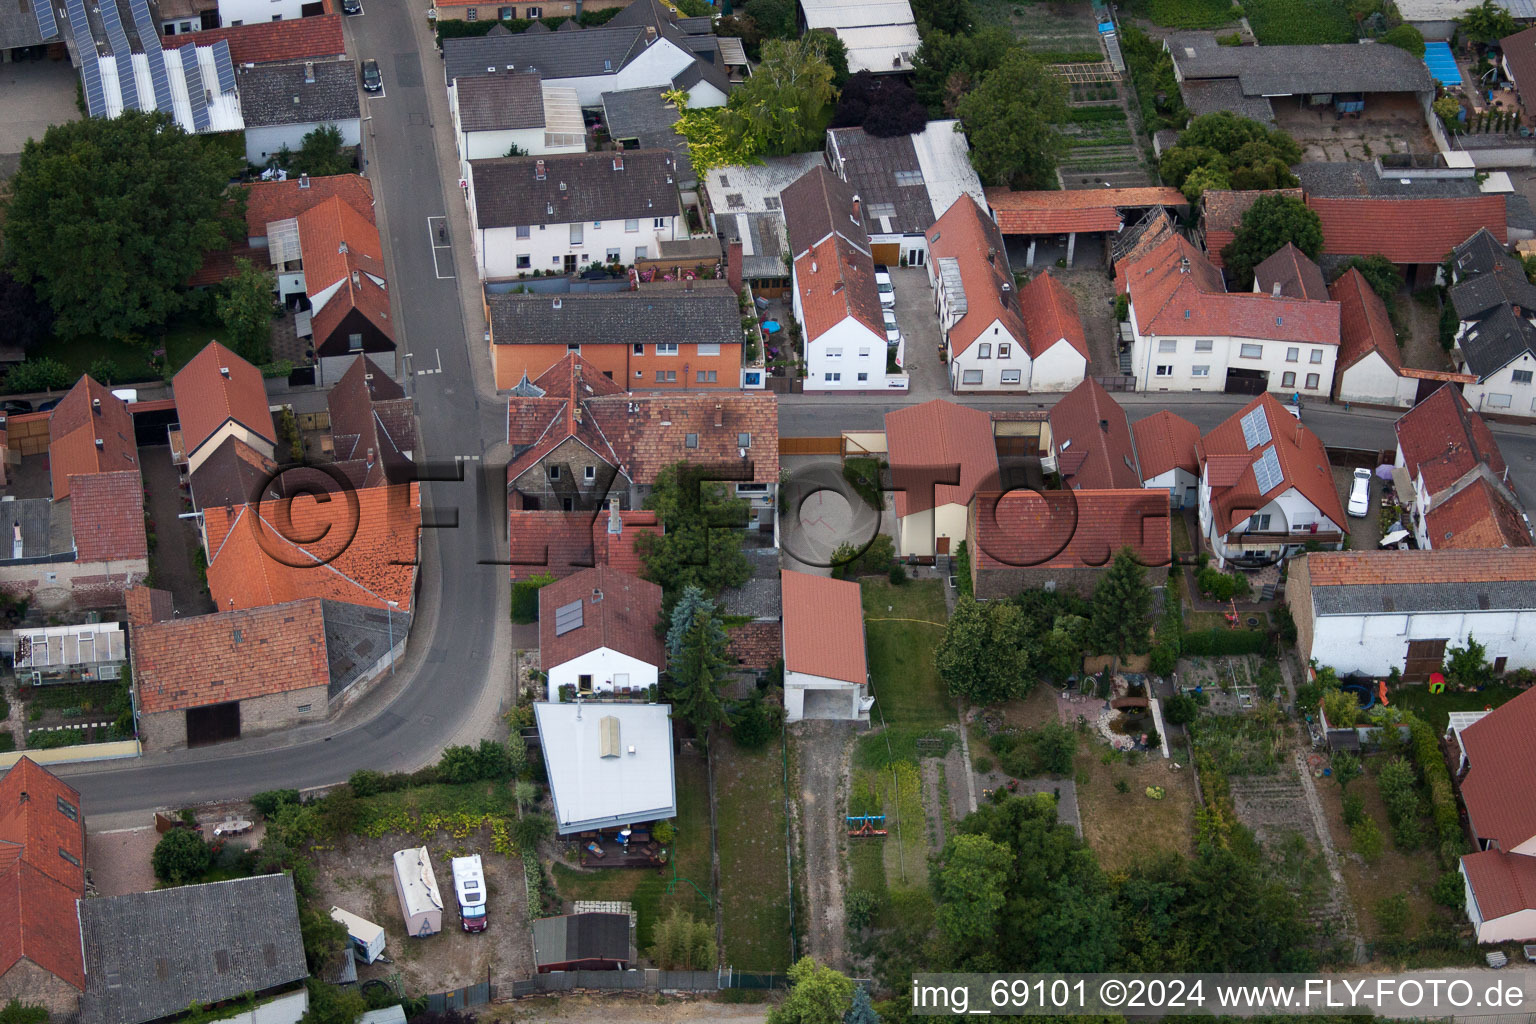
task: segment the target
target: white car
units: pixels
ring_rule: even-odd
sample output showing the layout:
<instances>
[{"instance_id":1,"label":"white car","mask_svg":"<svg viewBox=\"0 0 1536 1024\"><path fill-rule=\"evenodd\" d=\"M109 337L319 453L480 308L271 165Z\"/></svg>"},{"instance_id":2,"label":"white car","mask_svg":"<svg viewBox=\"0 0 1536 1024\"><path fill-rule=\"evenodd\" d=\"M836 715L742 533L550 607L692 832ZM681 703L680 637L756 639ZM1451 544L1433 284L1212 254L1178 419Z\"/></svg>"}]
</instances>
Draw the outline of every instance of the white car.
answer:
<instances>
[{"instance_id":1,"label":"white car","mask_svg":"<svg viewBox=\"0 0 1536 1024\"><path fill-rule=\"evenodd\" d=\"M1370 487L1372 476L1371 470L1361 468L1354 471L1347 507L1347 514L1352 517L1359 518L1365 517L1369 511Z\"/></svg>"},{"instance_id":2,"label":"white car","mask_svg":"<svg viewBox=\"0 0 1536 1024\"><path fill-rule=\"evenodd\" d=\"M889 345L899 344L902 340L897 320L893 311L888 308L882 308L886 336Z\"/></svg>"},{"instance_id":3,"label":"white car","mask_svg":"<svg viewBox=\"0 0 1536 1024\"><path fill-rule=\"evenodd\" d=\"M875 268L875 277L880 303L884 308L892 308L895 304L895 298L894 287L887 267L878 264Z\"/></svg>"}]
</instances>

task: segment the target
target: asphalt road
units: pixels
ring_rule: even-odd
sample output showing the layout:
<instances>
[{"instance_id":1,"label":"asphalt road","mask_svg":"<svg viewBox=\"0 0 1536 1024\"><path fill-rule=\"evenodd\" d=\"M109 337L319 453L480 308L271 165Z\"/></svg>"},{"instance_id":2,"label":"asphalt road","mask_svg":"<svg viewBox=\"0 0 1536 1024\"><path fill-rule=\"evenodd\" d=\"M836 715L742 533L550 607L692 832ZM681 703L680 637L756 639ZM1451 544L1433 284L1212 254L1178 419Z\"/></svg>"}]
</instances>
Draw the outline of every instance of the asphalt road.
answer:
<instances>
[{"instance_id":1,"label":"asphalt road","mask_svg":"<svg viewBox=\"0 0 1536 1024\"><path fill-rule=\"evenodd\" d=\"M80 791L94 824L153 808L239 798L268 788L322 786L345 779L355 769L411 769L434 760L441 748L481 729L496 710L508 681L507 574L503 566L476 564L495 555L500 533L495 501L500 479L481 484L480 461L468 461L464 480L423 483L423 524L457 522L457 528L423 529L417 624L396 678L342 719L271 737L245 739L192 751L149 754L135 761L61 768ZM504 404L476 395L456 278L440 247L434 262L433 236L446 208L437 145L451 146L450 132L435 137L426 88L443 89L435 52L417 53L418 5L370 2L364 15L346 19L355 57L377 57L384 72L384 96L364 98L365 136L381 231L385 232L398 339L411 354L406 385L416 398L423 450L435 462L482 454L486 440L504 436Z\"/></svg>"}]
</instances>

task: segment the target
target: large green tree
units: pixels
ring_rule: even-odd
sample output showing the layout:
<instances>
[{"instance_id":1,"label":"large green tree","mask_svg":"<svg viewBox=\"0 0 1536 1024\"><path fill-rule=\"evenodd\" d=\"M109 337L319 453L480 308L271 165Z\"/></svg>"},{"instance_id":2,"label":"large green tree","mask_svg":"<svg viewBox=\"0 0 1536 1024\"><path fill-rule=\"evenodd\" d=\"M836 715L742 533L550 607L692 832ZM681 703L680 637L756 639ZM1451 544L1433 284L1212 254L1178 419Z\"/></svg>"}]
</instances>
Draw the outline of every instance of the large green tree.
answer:
<instances>
[{"instance_id":1,"label":"large green tree","mask_svg":"<svg viewBox=\"0 0 1536 1024\"><path fill-rule=\"evenodd\" d=\"M934 116L954 117L957 104L989 72L999 66L1015 45L1011 32L1000 26L986 26L972 34L952 33L938 29L923 34L922 41L913 59L913 86L919 98Z\"/></svg>"},{"instance_id":2,"label":"large green tree","mask_svg":"<svg viewBox=\"0 0 1536 1024\"><path fill-rule=\"evenodd\" d=\"M1378 253L1364 257L1356 256L1351 258L1340 268L1334 279L1336 280L1351 269L1358 269L1369 285L1390 307L1403 284L1402 274L1388 258Z\"/></svg>"},{"instance_id":3,"label":"large green tree","mask_svg":"<svg viewBox=\"0 0 1536 1024\"><path fill-rule=\"evenodd\" d=\"M343 146L343 136L335 124L320 125L302 138L300 148L295 152L284 149L271 162L295 174L303 173L313 176L327 176L353 173L354 168L352 149Z\"/></svg>"},{"instance_id":4,"label":"large green tree","mask_svg":"<svg viewBox=\"0 0 1536 1024\"><path fill-rule=\"evenodd\" d=\"M1127 653L1144 649L1149 641L1149 616L1152 600L1151 591L1146 581L1144 569L1128 548L1118 552L1110 566L1098 580L1091 602L1090 636L1100 647L1122 659Z\"/></svg>"},{"instance_id":5,"label":"large green tree","mask_svg":"<svg viewBox=\"0 0 1536 1024\"><path fill-rule=\"evenodd\" d=\"M967 34L973 29L974 12L970 0L913 0L912 9L921 37L925 38L936 31L954 34Z\"/></svg>"},{"instance_id":6,"label":"large green tree","mask_svg":"<svg viewBox=\"0 0 1536 1024\"><path fill-rule=\"evenodd\" d=\"M939 906L937 920L951 948L960 949L987 943L999 929L1000 916L1006 901L1006 890L1011 859L1008 848L983 834L959 834L947 843L940 856L940 868L933 873L933 885Z\"/></svg>"},{"instance_id":7,"label":"large green tree","mask_svg":"<svg viewBox=\"0 0 1536 1024\"><path fill-rule=\"evenodd\" d=\"M218 317L228 333L228 340L240 356L257 364L267 363L273 317L276 309L273 274L252 264L247 258L236 258L236 274L220 283L215 304Z\"/></svg>"},{"instance_id":8,"label":"large green tree","mask_svg":"<svg viewBox=\"0 0 1536 1024\"><path fill-rule=\"evenodd\" d=\"M742 537L739 527L745 523L748 503L728 495L723 484L709 480L710 471L679 463L660 471L645 506L657 512L665 528L662 535L643 535L635 542L645 566L644 577L662 586L668 595L668 613L676 596L691 584L712 595L726 587L742 585L752 574L751 564L742 550Z\"/></svg>"},{"instance_id":9,"label":"large green tree","mask_svg":"<svg viewBox=\"0 0 1536 1024\"><path fill-rule=\"evenodd\" d=\"M789 968L788 974L791 986L788 996L777 1006L768 1011L767 1024L840 1024L852 1005L854 984L848 977L830 967L818 963L809 957L804 957Z\"/></svg>"},{"instance_id":10,"label":"large green tree","mask_svg":"<svg viewBox=\"0 0 1536 1024\"><path fill-rule=\"evenodd\" d=\"M207 844L199 834L189 829L177 828L166 832L156 844L151 857L151 865L156 878L177 885L185 884L206 872L211 862L211 852Z\"/></svg>"},{"instance_id":11,"label":"large green tree","mask_svg":"<svg viewBox=\"0 0 1536 1024\"><path fill-rule=\"evenodd\" d=\"M1177 144L1164 153L1159 163L1160 174L1167 184L1185 191L1191 201L1196 201L1204 188L1228 188L1245 190L1295 187L1299 182L1288 168L1301 160L1301 149L1287 134L1226 110L1194 118L1179 137Z\"/></svg>"},{"instance_id":12,"label":"large green tree","mask_svg":"<svg viewBox=\"0 0 1536 1024\"><path fill-rule=\"evenodd\" d=\"M761 62L747 81L733 89L726 105L715 113L726 135L754 153L771 156L816 151L825 144L825 131L833 113L836 91L833 86L834 71L826 56L826 43L819 33L810 33L797 40L772 39L763 44Z\"/></svg>"},{"instance_id":13,"label":"large green tree","mask_svg":"<svg viewBox=\"0 0 1536 1024\"><path fill-rule=\"evenodd\" d=\"M1481 4L1467 11L1457 22L1461 33L1475 42L1486 44L1500 40L1516 33L1519 27L1508 10L1493 0L1482 0Z\"/></svg>"},{"instance_id":14,"label":"large green tree","mask_svg":"<svg viewBox=\"0 0 1536 1024\"><path fill-rule=\"evenodd\" d=\"M1277 193L1260 196L1244 214L1232 240L1222 250L1224 265L1237 281L1239 288L1246 290L1252 286L1253 268L1290 242L1310 258L1315 260L1322 250L1323 236L1320 217L1300 199Z\"/></svg>"},{"instance_id":15,"label":"large green tree","mask_svg":"<svg viewBox=\"0 0 1536 1024\"><path fill-rule=\"evenodd\" d=\"M959 100L955 109L971 146L971 160L984 183L1022 189L1049 189L1057 187L1056 167L1067 146L1055 126L1067 120L1066 87L1044 64L1017 47L1008 53L999 66L985 75L978 86Z\"/></svg>"},{"instance_id":16,"label":"large green tree","mask_svg":"<svg viewBox=\"0 0 1536 1024\"><path fill-rule=\"evenodd\" d=\"M990 704L1027 695L1035 683L1032 654L1036 649L1031 626L1021 608L1012 602L977 602L969 595L962 595L934 653L935 665L952 695L980 704Z\"/></svg>"},{"instance_id":17,"label":"large green tree","mask_svg":"<svg viewBox=\"0 0 1536 1024\"><path fill-rule=\"evenodd\" d=\"M672 680L671 697L677 716L690 723L700 737L705 737L712 726L725 724L728 718L721 696L721 689L727 678L730 666L726 656L728 637L715 605L704 598L700 588L689 586L674 608L668 633L668 674Z\"/></svg>"},{"instance_id":18,"label":"large green tree","mask_svg":"<svg viewBox=\"0 0 1536 1024\"><path fill-rule=\"evenodd\" d=\"M89 118L51 126L40 140L27 141L5 210L5 258L18 278L30 284L55 313L55 332L64 336L96 335L118 338L159 328L183 305L182 288L201 264L204 252L223 247L243 233L243 219L227 197L240 164L218 145L184 132L167 113L130 110L115 118Z\"/></svg>"}]
</instances>

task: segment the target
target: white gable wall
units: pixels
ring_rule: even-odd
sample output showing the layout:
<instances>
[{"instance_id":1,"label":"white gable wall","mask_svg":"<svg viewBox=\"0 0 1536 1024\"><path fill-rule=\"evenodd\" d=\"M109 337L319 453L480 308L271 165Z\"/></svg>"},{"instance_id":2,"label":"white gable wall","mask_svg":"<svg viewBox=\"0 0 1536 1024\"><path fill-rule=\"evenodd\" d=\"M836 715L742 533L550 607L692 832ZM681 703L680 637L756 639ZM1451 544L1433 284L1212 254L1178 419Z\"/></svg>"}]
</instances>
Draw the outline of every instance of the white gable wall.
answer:
<instances>
[{"instance_id":1,"label":"white gable wall","mask_svg":"<svg viewBox=\"0 0 1536 1024\"><path fill-rule=\"evenodd\" d=\"M1032 364L1025 346L998 317L963 351L952 355L949 370L951 388L957 392L984 391L1024 391L1030 388ZM1005 370L1017 374L1017 378L1004 383ZM1008 347L1008 356L1001 356L1002 345ZM982 359L983 345L988 355Z\"/></svg>"},{"instance_id":2,"label":"white gable wall","mask_svg":"<svg viewBox=\"0 0 1536 1024\"><path fill-rule=\"evenodd\" d=\"M1029 389L1034 392L1061 392L1070 391L1083 381L1086 375L1087 360L1072 344L1064 339L1059 339L1033 360Z\"/></svg>"},{"instance_id":3,"label":"white gable wall","mask_svg":"<svg viewBox=\"0 0 1536 1024\"><path fill-rule=\"evenodd\" d=\"M548 701L558 703L560 687L568 684L579 689L580 676L590 676L590 688L597 693L613 693L616 688L643 689L658 683L658 668L644 661L606 647L602 647L548 669Z\"/></svg>"},{"instance_id":4,"label":"white gable wall","mask_svg":"<svg viewBox=\"0 0 1536 1024\"><path fill-rule=\"evenodd\" d=\"M1407 408L1411 406L1417 393L1418 380L1399 376L1378 352L1372 351L1339 374L1337 401L1342 401Z\"/></svg>"},{"instance_id":5,"label":"white gable wall","mask_svg":"<svg viewBox=\"0 0 1536 1024\"><path fill-rule=\"evenodd\" d=\"M1536 380L1536 359L1528 352L1477 383L1464 385L1463 395L1474 410L1480 414L1505 415L1528 417L1536 415L1536 384L1529 382L1516 383L1513 375L1518 372L1524 374L1531 380Z\"/></svg>"},{"instance_id":6,"label":"white gable wall","mask_svg":"<svg viewBox=\"0 0 1536 1024\"><path fill-rule=\"evenodd\" d=\"M276 156L284 145L295 152L301 147L304 136L328 124L340 130L343 146L354 147L360 145L360 119L354 118L333 121L258 127L246 127L245 132L246 160L259 166L265 165L269 158Z\"/></svg>"}]
</instances>

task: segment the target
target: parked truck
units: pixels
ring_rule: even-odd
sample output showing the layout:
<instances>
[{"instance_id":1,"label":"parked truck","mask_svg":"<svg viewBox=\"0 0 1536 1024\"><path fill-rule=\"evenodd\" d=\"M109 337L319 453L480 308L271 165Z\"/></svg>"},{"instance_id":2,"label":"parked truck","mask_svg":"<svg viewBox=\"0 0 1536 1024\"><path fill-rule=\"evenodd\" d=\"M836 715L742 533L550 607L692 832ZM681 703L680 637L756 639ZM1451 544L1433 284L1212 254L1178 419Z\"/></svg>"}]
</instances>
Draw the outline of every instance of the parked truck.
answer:
<instances>
[{"instance_id":1,"label":"parked truck","mask_svg":"<svg viewBox=\"0 0 1536 1024\"><path fill-rule=\"evenodd\" d=\"M382 956L385 947L386 935L382 927L338 907L333 906L329 912L332 919L344 925L358 957L365 963L373 963Z\"/></svg>"},{"instance_id":2,"label":"parked truck","mask_svg":"<svg viewBox=\"0 0 1536 1024\"><path fill-rule=\"evenodd\" d=\"M481 932L487 928L487 898L484 874L480 856L476 854L472 856L453 858L451 864L455 892L460 912L462 928L467 932Z\"/></svg>"}]
</instances>

